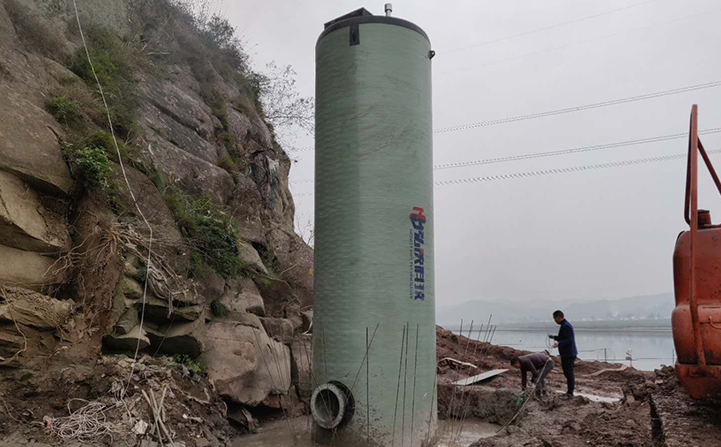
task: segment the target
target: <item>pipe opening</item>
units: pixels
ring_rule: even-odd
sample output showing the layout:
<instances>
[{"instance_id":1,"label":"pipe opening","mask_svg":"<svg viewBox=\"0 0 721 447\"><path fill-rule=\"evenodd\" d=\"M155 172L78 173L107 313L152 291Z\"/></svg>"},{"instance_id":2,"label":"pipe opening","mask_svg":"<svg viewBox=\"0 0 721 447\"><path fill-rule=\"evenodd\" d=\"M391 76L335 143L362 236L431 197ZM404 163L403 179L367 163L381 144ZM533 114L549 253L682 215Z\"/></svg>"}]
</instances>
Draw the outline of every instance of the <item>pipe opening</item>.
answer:
<instances>
[{"instance_id":1,"label":"pipe opening","mask_svg":"<svg viewBox=\"0 0 721 447\"><path fill-rule=\"evenodd\" d=\"M319 406L318 404L317 417L327 421L332 421L338 418L339 414L340 414L341 404L335 393L334 393L329 390L323 390L319 392L317 399L321 400Z\"/></svg>"},{"instance_id":2,"label":"pipe opening","mask_svg":"<svg viewBox=\"0 0 721 447\"><path fill-rule=\"evenodd\" d=\"M311 397L311 411L314 421L321 427L328 430L336 428L349 419L353 411L352 398L348 389L343 385L337 382L329 382L318 386Z\"/></svg>"}]
</instances>

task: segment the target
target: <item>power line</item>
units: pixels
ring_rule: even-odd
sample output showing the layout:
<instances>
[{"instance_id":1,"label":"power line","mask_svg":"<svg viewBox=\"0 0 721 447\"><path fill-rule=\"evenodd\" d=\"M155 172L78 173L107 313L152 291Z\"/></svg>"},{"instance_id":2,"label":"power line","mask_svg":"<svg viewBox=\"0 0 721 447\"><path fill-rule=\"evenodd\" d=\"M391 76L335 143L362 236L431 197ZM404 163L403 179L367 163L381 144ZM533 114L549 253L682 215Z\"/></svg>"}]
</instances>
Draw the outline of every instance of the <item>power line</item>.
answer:
<instances>
[{"instance_id":1,"label":"power line","mask_svg":"<svg viewBox=\"0 0 721 447\"><path fill-rule=\"evenodd\" d=\"M689 155L686 153L654 157L599 164L552 169L546 170L534 171L479 177L435 182L435 186L445 186L475 183L523 178L550 175L579 172L602 169L631 166L656 162L683 159ZM706 151L711 154L721 153L721 149Z\"/></svg>"},{"instance_id":2,"label":"power line","mask_svg":"<svg viewBox=\"0 0 721 447\"><path fill-rule=\"evenodd\" d=\"M439 134L509 123L553 116L606 107L636 102L695 91L721 86L721 80L702 84L692 85L663 91L628 97L571 107L547 111L492 120L470 123L436 129L432 133ZM300 148L291 148L285 150L291 153L314 151L314 147L302 147Z\"/></svg>"},{"instance_id":3,"label":"power line","mask_svg":"<svg viewBox=\"0 0 721 447\"><path fill-rule=\"evenodd\" d=\"M519 37L525 36L552 29L600 17L633 8L656 2L662 0L651 0L631 5L600 13L548 26L497 39L487 41L480 43L457 48L445 51L439 52L439 55L443 55L480 47L495 43L506 41Z\"/></svg>"},{"instance_id":4,"label":"power line","mask_svg":"<svg viewBox=\"0 0 721 447\"><path fill-rule=\"evenodd\" d=\"M453 163L435 165L433 169L438 170L500 163L518 161L555 156L560 156L623 147L639 145L685 138L689 135L687 132L675 134L651 137L598 145L579 147L568 149L503 157L475 160ZM721 128L711 128L699 131L699 135L704 135L721 133ZM313 183L315 179L303 179L289 182L291 184L302 184Z\"/></svg>"},{"instance_id":5,"label":"power line","mask_svg":"<svg viewBox=\"0 0 721 447\"><path fill-rule=\"evenodd\" d=\"M564 168L557 168L545 170L523 172L470 178L442 181L434 182L435 186L461 185L494 181L517 179L541 176L571 173L630 166L681 159L687 158L688 153L680 153L671 155L629 160L591 165L587 165ZM707 151L708 154L717 154L721 153L721 149ZM305 193L303 194L294 194L294 196L310 196L314 193Z\"/></svg>"},{"instance_id":6,"label":"power line","mask_svg":"<svg viewBox=\"0 0 721 447\"><path fill-rule=\"evenodd\" d=\"M721 86L721 81L715 81L707 83L689 86L635 96L622 98L583 105L530 114L479 122L441 128L434 130L433 134L445 133L476 128L540 118L594 109L641 101L651 99Z\"/></svg>"},{"instance_id":7,"label":"power line","mask_svg":"<svg viewBox=\"0 0 721 447\"><path fill-rule=\"evenodd\" d=\"M718 13L721 9L718 9L674 19L664 22L649 25L603 36L557 47L503 59L479 65L446 71L438 73L437 75L454 74L501 63L533 56L558 50L582 45L618 36L632 32L643 30L657 26L661 26L702 16L708 16L712 14Z\"/></svg>"},{"instance_id":8,"label":"power line","mask_svg":"<svg viewBox=\"0 0 721 447\"><path fill-rule=\"evenodd\" d=\"M496 175L492 176L477 177L435 182L434 186L440 186L459 185L476 183L505 180L551 175L589 171L593 170L632 166L650 163L681 159L687 157L687 153L677 154L616 162L612 162L600 164L579 166L564 168L558 168L545 170ZM708 154L716 154L721 153L721 149L707 151ZM311 193L299 194L293 196L309 196L314 195Z\"/></svg>"},{"instance_id":9,"label":"power line","mask_svg":"<svg viewBox=\"0 0 721 447\"><path fill-rule=\"evenodd\" d=\"M454 163L443 164L434 166L434 170L438 170L499 163L549 157L589 152L621 147L638 145L665 141L684 138L688 136L687 132L676 134L639 139L599 145L581 147L569 149L554 151L495 158L476 160ZM699 135L721 133L721 128L713 128L699 131Z\"/></svg>"}]
</instances>

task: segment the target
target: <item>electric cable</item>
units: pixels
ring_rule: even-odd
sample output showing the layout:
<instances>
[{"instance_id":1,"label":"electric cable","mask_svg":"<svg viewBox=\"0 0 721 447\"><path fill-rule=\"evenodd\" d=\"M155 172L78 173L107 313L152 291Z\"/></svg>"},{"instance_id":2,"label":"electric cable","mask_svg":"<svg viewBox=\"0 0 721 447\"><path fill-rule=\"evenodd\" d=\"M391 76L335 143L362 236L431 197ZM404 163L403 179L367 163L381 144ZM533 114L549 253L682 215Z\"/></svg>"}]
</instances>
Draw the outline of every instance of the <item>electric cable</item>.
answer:
<instances>
[{"instance_id":1,"label":"electric cable","mask_svg":"<svg viewBox=\"0 0 721 447\"><path fill-rule=\"evenodd\" d=\"M501 157L435 165L433 169L438 170L492 164L558 156L570 155L595 151L653 143L685 138L688 134L684 132L675 134L657 136L611 143L589 146L585 146L567 149L546 152L522 154L513 156ZM721 133L721 128L711 128L699 131L699 135L705 135ZM315 179L303 179L288 182L291 184L304 184L313 183ZM312 193L304 193L297 196L308 195L312 195Z\"/></svg>"},{"instance_id":2,"label":"electric cable","mask_svg":"<svg viewBox=\"0 0 721 447\"><path fill-rule=\"evenodd\" d=\"M534 113L484 121L475 122L438 128L433 131L434 134L439 134L503 124L553 116L606 107L636 102L668 96L696 91L721 86L721 80L706 83L687 86L656 92L604 101ZM294 153L314 151L314 147L309 146L298 148L289 148L285 151L289 153Z\"/></svg>"},{"instance_id":3,"label":"electric cable","mask_svg":"<svg viewBox=\"0 0 721 447\"><path fill-rule=\"evenodd\" d=\"M464 184L513 179L560 174L579 172L620 167L632 166L650 163L657 162L681 159L687 157L687 153L653 157L632 160L628 160L590 165L577 166L564 168L557 168L545 170L522 172L480 177L475 177L435 182L435 186L444 186ZM721 150L709 150L707 154L714 154L721 153Z\"/></svg>"},{"instance_id":4,"label":"electric cable","mask_svg":"<svg viewBox=\"0 0 721 447\"><path fill-rule=\"evenodd\" d=\"M721 80L688 86L640 95L610 100L594 103L558 109L536 113L516 116L499 119L477 122L440 128L433 131L434 134L445 133L509 123L565 114L587 110L607 107L652 99L672 95L712 88L721 86Z\"/></svg>"},{"instance_id":5,"label":"electric cable","mask_svg":"<svg viewBox=\"0 0 721 447\"><path fill-rule=\"evenodd\" d=\"M652 143L684 138L688 136L687 132L682 133L638 139L606 144L587 146L561 150L545 152L524 154L513 156L475 160L437 165L434 166L434 170L439 170L480 165L517 161L555 156L568 155L602 150L630 146ZM700 131L698 135L703 135L721 133L721 128L712 128ZM302 181L304 184L308 181Z\"/></svg>"},{"instance_id":6,"label":"electric cable","mask_svg":"<svg viewBox=\"0 0 721 447\"><path fill-rule=\"evenodd\" d=\"M571 173L584 172L601 169L606 169L631 166L665 161L682 159L686 157L688 153L676 154L615 162L611 162L592 165L586 165L563 168L557 168L544 170L521 172L488 176L440 181L434 183L435 186L442 186L459 185L488 182L492 181L518 179L532 177ZM721 153L721 149L707 151L708 154L716 154ZM307 197L314 194L306 193ZM299 194L293 196L302 196Z\"/></svg>"}]
</instances>

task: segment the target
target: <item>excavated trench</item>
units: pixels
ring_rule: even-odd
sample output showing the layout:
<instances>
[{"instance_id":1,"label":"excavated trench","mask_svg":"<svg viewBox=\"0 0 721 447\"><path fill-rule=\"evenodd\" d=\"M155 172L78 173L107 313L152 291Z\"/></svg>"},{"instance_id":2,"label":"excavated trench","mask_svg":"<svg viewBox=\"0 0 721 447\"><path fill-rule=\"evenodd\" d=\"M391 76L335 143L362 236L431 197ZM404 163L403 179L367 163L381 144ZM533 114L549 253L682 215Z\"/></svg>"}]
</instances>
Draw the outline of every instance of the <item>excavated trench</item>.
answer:
<instances>
[{"instance_id":1,"label":"excavated trench","mask_svg":"<svg viewBox=\"0 0 721 447\"><path fill-rule=\"evenodd\" d=\"M517 408L516 402L518 398L518 393L508 389L499 389L481 386L458 387L448 384L438 384L438 412L440 420L464 420L473 419L488 423L499 424L506 424L514 415Z\"/></svg>"}]
</instances>

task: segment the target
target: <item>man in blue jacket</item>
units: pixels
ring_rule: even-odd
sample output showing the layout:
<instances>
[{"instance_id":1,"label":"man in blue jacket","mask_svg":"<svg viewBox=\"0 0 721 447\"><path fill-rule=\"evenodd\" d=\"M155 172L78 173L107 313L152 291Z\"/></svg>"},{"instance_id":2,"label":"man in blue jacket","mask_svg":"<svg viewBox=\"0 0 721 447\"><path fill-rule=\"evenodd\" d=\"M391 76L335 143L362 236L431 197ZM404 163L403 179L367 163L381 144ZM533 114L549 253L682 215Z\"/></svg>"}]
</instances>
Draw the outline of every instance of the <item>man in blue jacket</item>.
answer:
<instances>
[{"instance_id":1,"label":"man in blue jacket","mask_svg":"<svg viewBox=\"0 0 721 447\"><path fill-rule=\"evenodd\" d=\"M553 314L554 321L560 325L559 336L549 336L556 341L552 347L558 348L561 359L563 373L567 380L567 396L572 397L574 392L575 381L574 376L574 364L578 353L575 342L575 338L573 326L566 320L562 311L556 310Z\"/></svg>"}]
</instances>

